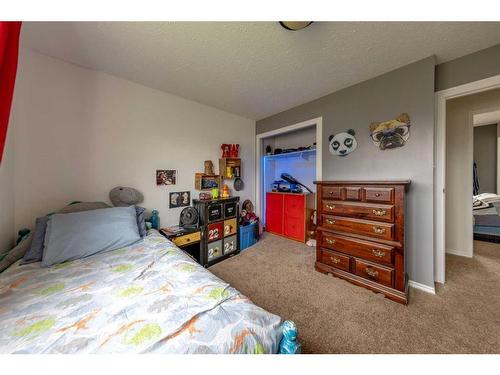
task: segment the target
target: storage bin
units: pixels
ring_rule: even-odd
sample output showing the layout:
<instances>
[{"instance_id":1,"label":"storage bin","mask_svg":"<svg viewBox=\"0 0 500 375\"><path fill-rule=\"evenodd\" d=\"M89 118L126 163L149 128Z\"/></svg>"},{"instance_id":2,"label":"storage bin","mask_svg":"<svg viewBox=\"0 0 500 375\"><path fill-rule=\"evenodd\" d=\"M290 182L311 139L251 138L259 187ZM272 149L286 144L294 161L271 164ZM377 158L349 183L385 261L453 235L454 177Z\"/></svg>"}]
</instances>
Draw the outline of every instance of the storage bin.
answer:
<instances>
[{"instance_id":1,"label":"storage bin","mask_svg":"<svg viewBox=\"0 0 500 375\"><path fill-rule=\"evenodd\" d=\"M246 249L247 248L255 244L258 240L258 223L256 222L245 226L240 226L240 234L239 232L240 240L240 250Z\"/></svg>"}]
</instances>

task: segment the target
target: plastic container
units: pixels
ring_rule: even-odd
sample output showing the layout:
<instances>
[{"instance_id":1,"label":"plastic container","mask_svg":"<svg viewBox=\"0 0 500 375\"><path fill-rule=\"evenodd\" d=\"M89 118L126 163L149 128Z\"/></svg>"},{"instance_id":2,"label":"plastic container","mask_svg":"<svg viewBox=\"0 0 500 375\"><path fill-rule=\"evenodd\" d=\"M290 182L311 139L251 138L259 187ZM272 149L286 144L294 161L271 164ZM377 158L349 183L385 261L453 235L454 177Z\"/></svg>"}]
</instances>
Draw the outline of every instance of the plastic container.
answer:
<instances>
[{"instance_id":1,"label":"plastic container","mask_svg":"<svg viewBox=\"0 0 500 375\"><path fill-rule=\"evenodd\" d=\"M246 226L240 226L240 234L239 232L240 240L240 250L243 250L255 244L258 240L258 223L255 222Z\"/></svg>"}]
</instances>

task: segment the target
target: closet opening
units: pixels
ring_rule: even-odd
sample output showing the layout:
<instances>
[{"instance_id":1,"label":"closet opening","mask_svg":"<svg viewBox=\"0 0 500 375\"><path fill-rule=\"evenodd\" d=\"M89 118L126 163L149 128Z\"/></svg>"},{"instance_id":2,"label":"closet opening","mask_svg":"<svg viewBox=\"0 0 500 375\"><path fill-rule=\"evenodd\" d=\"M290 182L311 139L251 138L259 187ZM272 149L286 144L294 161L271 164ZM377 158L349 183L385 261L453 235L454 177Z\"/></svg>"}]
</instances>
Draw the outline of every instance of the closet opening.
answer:
<instances>
[{"instance_id":1,"label":"closet opening","mask_svg":"<svg viewBox=\"0 0 500 375\"><path fill-rule=\"evenodd\" d=\"M311 216L315 210L316 198L316 187L313 182L321 179L321 149L322 119L318 118L257 135L257 141L256 206L265 231L305 243L309 239L308 232Z\"/></svg>"}]
</instances>

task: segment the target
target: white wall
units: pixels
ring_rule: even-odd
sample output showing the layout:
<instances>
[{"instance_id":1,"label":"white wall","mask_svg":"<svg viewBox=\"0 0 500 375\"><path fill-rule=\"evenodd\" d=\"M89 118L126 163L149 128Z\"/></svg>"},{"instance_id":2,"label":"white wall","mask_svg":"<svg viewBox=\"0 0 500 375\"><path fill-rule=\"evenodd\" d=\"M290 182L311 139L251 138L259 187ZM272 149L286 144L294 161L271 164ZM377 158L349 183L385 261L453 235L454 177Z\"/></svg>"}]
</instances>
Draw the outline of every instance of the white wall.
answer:
<instances>
[{"instance_id":1,"label":"white wall","mask_svg":"<svg viewBox=\"0 0 500 375\"><path fill-rule=\"evenodd\" d=\"M472 213L473 177L473 115L479 113L486 112L496 109L500 106L500 88L454 99L448 101L446 107L446 185L445 222L446 242L445 246L446 252L464 256L473 257L473 220Z\"/></svg>"},{"instance_id":2,"label":"white wall","mask_svg":"<svg viewBox=\"0 0 500 375\"><path fill-rule=\"evenodd\" d=\"M15 171L15 227L31 226L36 217L58 209L74 200L92 201L97 200L108 201L109 190L118 185L135 187L144 193L145 199L143 204L148 210L159 209L162 226L177 224L181 209L168 209L168 191L190 190L192 199L199 194L194 189L194 172L203 172L203 160L212 160L217 169L221 143L239 143L243 168L241 173L246 187L237 194L243 199L255 199L254 183L255 163L255 121L244 118L102 73L86 69L30 51L21 52L17 87L14 99L16 124ZM178 169L177 186L156 187L155 169Z\"/></svg>"},{"instance_id":3,"label":"white wall","mask_svg":"<svg viewBox=\"0 0 500 375\"><path fill-rule=\"evenodd\" d=\"M14 216L14 152L13 148L14 132L11 125L7 134L7 139L2 161L0 164L0 252L13 247L15 235Z\"/></svg>"}]
</instances>

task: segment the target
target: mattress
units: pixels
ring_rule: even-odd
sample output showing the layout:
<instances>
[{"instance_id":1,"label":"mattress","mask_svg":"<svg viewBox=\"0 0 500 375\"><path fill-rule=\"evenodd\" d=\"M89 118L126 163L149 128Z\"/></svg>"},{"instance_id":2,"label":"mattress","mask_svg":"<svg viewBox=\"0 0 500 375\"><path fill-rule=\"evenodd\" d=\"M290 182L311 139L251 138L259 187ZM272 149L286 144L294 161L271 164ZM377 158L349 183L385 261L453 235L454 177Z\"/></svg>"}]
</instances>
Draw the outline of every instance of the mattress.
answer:
<instances>
[{"instance_id":1,"label":"mattress","mask_svg":"<svg viewBox=\"0 0 500 375\"><path fill-rule=\"evenodd\" d=\"M281 318L253 304L249 299L205 269L156 231L150 231L145 238L131 246L42 269L39 263L24 265L15 264L0 275L0 353L277 353L282 335Z\"/></svg>"}]
</instances>

